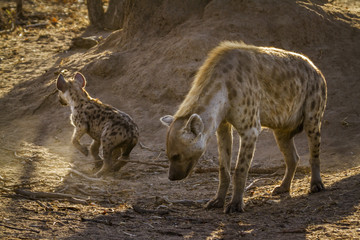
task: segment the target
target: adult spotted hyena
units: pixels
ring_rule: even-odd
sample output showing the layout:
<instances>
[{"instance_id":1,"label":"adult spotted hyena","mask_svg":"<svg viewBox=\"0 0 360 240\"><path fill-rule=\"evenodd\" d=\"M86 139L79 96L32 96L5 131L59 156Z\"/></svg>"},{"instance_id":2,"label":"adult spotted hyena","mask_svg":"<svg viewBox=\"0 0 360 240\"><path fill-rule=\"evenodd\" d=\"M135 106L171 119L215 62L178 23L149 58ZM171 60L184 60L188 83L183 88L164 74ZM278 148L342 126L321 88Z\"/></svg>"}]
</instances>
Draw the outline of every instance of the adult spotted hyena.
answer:
<instances>
[{"instance_id":1,"label":"adult spotted hyena","mask_svg":"<svg viewBox=\"0 0 360 240\"><path fill-rule=\"evenodd\" d=\"M190 90L185 99L174 116L165 116L160 119L168 127L167 138L167 155L170 161L169 180L179 180L188 176L205 150L209 137L216 132L218 141L219 163L219 184L216 196L208 202L207 208L220 208L224 206L225 197L230 183L230 162L232 147L232 126L236 129L241 139L239 152L233 176L233 192L231 202L225 207L225 212L243 211L243 194L249 167L253 157L256 142L262 126L272 129L279 147L284 156L286 164L286 171L281 185L274 189L273 194L288 193L299 159L294 143L294 136L305 129L310 149L311 181L310 192L317 192L324 189L320 174L320 164L319 155L321 122L326 103L327 93L326 83L322 74L307 57L296 53L274 48L250 46L243 43L231 42L223 42L211 52L197 74Z\"/></svg>"},{"instance_id":2,"label":"adult spotted hyena","mask_svg":"<svg viewBox=\"0 0 360 240\"><path fill-rule=\"evenodd\" d=\"M66 105L70 105L72 111L70 118L72 125L75 127L72 138L72 142L77 149L85 155L89 155L87 147L81 145L79 141L84 134L88 134L93 140L90 149L92 156L97 160L103 159L103 163L101 168L95 175L100 176L110 170L118 170L127 163L120 159L127 159L132 150L137 143L139 135L137 126L131 117L125 113L109 105L104 104L98 100L91 98L85 89L86 81L84 76L80 73L75 73L74 80L66 81L61 73L58 77L57 82L57 87L59 91L59 99L61 104Z\"/></svg>"}]
</instances>

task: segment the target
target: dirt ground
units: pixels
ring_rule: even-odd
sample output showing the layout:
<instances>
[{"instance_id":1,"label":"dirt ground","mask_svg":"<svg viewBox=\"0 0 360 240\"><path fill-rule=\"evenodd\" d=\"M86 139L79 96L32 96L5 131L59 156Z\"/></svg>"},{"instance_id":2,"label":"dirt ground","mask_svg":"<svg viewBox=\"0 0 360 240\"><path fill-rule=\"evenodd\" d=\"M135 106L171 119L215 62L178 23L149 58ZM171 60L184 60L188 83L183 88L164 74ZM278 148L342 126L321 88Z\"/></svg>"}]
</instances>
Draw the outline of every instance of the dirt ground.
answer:
<instances>
[{"instance_id":1,"label":"dirt ground","mask_svg":"<svg viewBox=\"0 0 360 240\"><path fill-rule=\"evenodd\" d=\"M270 1L266 0L248 1L195 1L189 6L180 1L138 1L132 8L146 10L126 16L123 29L114 32L88 27L87 11L83 1L67 1L25 0L25 19L20 26L9 31L7 19L15 10L15 2L1 1L0 64L0 239L276 239L360 239L360 48L360 4L357 0L311 1ZM323 124L321 157L322 161L322 176L327 191L308 195L310 179L306 137L301 133L295 140L301 160L289 195L271 196L271 190L281 182L284 171L283 161L270 130L264 130L260 137L248 180L249 187L245 194L245 213L224 214L222 209L206 210L202 207L215 194L218 183L216 145L215 136L211 141L207 151L200 160L194 173L184 181L172 182L167 179L167 159L164 151L166 130L159 121L160 116L174 113L189 89L193 77L209 51L223 40L240 40L250 44L282 48L306 54L323 72L328 84L328 103ZM69 121L70 110L58 103L55 84L56 77L62 71L66 77L71 77L76 71L80 71L88 78L87 90L91 95L130 114L139 125L141 133L140 140L153 151L136 147L131 156L132 161L119 171L101 179L93 178L93 159L82 155L69 143L73 129ZM91 48L81 48L72 44L72 38L94 36L99 43ZM82 143L89 144L91 139L85 136ZM233 165L236 158L236 150L233 155ZM234 140L235 150L238 142Z\"/></svg>"}]
</instances>

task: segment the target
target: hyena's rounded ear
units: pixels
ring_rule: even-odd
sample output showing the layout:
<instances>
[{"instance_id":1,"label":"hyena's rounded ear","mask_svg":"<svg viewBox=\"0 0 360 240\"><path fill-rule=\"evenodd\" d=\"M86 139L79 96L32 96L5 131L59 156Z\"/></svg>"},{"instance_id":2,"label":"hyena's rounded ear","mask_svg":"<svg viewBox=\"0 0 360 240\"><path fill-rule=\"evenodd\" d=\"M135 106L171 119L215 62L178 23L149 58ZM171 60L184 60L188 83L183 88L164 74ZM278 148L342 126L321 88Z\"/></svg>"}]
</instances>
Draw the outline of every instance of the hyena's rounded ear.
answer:
<instances>
[{"instance_id":1,"label":"hyena's rounded ear","mask_svg":"<svg viewBox=\"0 0 360 240\"><path fill-rule=\"evenodd\" d=\"M67 83L62 74L60 74L57 79L56 86L57 84L57 89L63 92L65 92L67 89Z\"/></svg>"},{"instance_id":2,"label":"hyena's rounded ear","mask_svg":"<svg viewBox=\"0 0 360 240\"><path fill-rule=\"evenodd\" d=\"M174 117L170 115L167 115L162 117L161 116L160 120L162 124L168 127L170 126L174 119Z\"/></svg>"},{"instance_id":3,"label":"hyena's rounded ear","mask_svg":"<svg viewBox=\"0 0 360 240\"><path fill-rule=\"evenodd\" d=\"M192 114L186 124L185 127L186 130L192 133L196 136L203 132L204 128L204 126L203 122L201 118L198 114Z\"/></svg>"},{"instance_id":4,"label":"hyena's rounded ear","mask_svg":"<svg viewBox=\"0 0 360 240\"><path fill-rule=\"evenodd\" d=\"M74 79L75 79L77 83L82 87L80 88L84 88L86 85L86 81L85 77L80 73L78 71L75 75Z\"/></svg>"}]
</instances>

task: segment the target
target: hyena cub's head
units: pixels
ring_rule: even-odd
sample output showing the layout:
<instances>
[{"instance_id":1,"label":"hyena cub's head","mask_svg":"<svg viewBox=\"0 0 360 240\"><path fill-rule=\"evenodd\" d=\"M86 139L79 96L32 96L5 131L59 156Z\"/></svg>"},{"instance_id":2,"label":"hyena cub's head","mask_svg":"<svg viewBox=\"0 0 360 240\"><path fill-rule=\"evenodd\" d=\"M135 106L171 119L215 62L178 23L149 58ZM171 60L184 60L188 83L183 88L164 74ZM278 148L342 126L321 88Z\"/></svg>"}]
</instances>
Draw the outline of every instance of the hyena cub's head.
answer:
<instances>
[{"instance_id":1,"label":"hyena cub's head","mask_svg":"<svg viewBox=\"0 0 360 240\"><path fill-rule=\"evenodd\" d=\"M167 139L166 143L167 147L166 153L170 162L169 175L169 180L180 180L186 178L191 172L199 159L205 150L206 145L206 141L203 136L203 132L204 126L201 117L197 114L193 114L188 118L175 118L168 115L161 118L160 120L164 125L168 126Z\"/></svg>"},{"instance_id":2,"label":"hyena cub's head","mask_svg":"<svg viewBox=\"0 0 360 240\"><path fill-rule=\"evenodd\" d=\"M84 76L80 73L76 73L74 77L74 80L66 81L62 74L58 76L56 84L59 91L59 100L62 105L68 105L72 103L74 101L73 96L81 94L84 90L83 90L86 84L86 81Z\"/></svg>"}]
</instances>

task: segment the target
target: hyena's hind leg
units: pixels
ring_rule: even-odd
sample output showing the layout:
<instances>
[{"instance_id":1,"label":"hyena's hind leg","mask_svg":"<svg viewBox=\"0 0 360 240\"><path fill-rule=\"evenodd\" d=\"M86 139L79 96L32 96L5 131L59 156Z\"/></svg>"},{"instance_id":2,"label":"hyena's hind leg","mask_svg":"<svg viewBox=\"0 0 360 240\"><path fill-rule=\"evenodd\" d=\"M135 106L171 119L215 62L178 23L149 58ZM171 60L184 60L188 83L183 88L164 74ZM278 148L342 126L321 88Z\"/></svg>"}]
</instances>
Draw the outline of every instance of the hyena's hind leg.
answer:
<instances>
[{"instance_id":1,"label":"hyena's hind leg","mask_svg":"<svg viewBox=\"0 0 360 240\"><path fill-rule=\"evenodd\" d=\"M278 145L284 157L286 165L286 169L284 177L280 186L276 187L273 191L273 195L279 194L286 193L290 192L291 183L295 174L296 169L299 159L299 158L294 142L294 134L291 132L278 130L274 130L274 135Z\"/></svg>"},{"instance_id":2,"label":"hyena's hind leg","mask_svg":"<svg viewBox=\"0 0 360 240\"><path fill-rule=\"evenodd\" d=\"M311 177L310 192L315 193L313 192L318 192L324 190L325 188L320 175L320 148L321 136L320 132L321 124L321 117L317 116L319 117L310 117L304 127L307 135L309 148L310 157L309 160L311 168Z\"/></svg>"},{"instance_id":3,"label":"hyena's hind leg","mask_svg":"<svg viewBox=\"0 0 360 240\"><path fill-rule=\"evenodd\" d=\"M99 156L99 154L100 142L95 140L93 140L90 146L90 150L91 154L93 157L95 161L95 169L99 169L102 165L102 160Z\"/></svg>"},{"instance_id":4,"label":"hyena's hind leg","mask_svg":"<svg viewBox=\"0 0 360 240\"><path fill-rule=\"evenodd\" d=\"M309 150L310 156L309 160L311 168L311 177L310 192L318 192L324 190L325 188L320 175L320 151L321 133L320 135L321 127L321 123L323 115L325 108L327 96L326 83L322 76L319 76L319 81L314 83L313 89L319 88L320 91L314 93L308 97L305 107L305 111L304 128L306 132L308 140Z\"/></svg>"},{"instance_id":5,"label":"hyena's hind leg","mask_svg":"<svg viewBox=\"0 0 360 240\"><path fill-rule=\"evenodd\" d=\"M96 177L100 177L111 168L112 162L112 149L111 147L107 145L102 142L100 146L100 149L99 156L102 158L103 162L101 169L95 174Z\"/></svg>"},{"instance_id":6,"label":"hyena's hind leg","mask_svg":"<svg viewBox=\"0 0 360 240\"><path fill-rule=\"evenodd\" d=\"M115 171L119 171L127 162L121 160L128 160L129 158L129 156L133 148L136 146L137 142L138 141L130 141L120 145L122 146L117 149L121 150L117 153L119 154L114 155L113 159L114 165L113 170Z\"/></svg>"}]
</instances>

